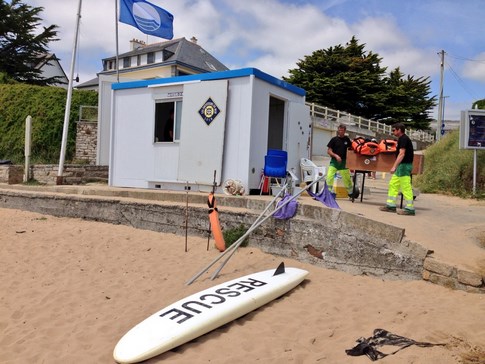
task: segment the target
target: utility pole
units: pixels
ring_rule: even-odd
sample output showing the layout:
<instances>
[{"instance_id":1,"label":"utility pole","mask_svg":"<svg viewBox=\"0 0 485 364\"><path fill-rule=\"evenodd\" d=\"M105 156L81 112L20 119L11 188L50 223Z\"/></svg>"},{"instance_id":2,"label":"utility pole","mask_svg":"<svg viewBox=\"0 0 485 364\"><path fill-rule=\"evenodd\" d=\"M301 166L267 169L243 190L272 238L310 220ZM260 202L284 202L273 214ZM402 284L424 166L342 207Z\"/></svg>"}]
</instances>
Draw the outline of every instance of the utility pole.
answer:
<instances>
[{"instance_id":1,"label":"utility pole","mask_svg":"<svg viewBox=\"0 0 485 364\"><path fill-rule=\"evenodd\" d=\"M438 114L437 127L437 131L436 140L440 140L441 137L443 132L444 131L442 126L443 124L443 87L444 65L444 58L445 52L446 51L442 50L437 54L441 54L440 71L440 92L439 97Z\"/></svg>"}]
</instances>

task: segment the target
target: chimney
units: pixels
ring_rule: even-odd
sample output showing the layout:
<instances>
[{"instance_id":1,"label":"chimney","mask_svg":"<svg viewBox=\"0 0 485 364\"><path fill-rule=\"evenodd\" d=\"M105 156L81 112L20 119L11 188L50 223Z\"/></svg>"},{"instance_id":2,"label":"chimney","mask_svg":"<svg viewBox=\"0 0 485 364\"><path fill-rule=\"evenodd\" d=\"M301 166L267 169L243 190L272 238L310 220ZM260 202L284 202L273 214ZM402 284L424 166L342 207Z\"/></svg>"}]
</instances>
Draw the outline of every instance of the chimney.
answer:
<instances>
[{"instance_id":1,"label":"chimney","mask_svg":"<svg viewBox=\"0 0 485 364\"><path fill-rule=\"evenodd\" d=\"M130 42L131 46L130 47L132 51L140 48L146 45L146 43L144 41L133 38Z\"/></svg>"},{"instance_id":2,"label":"chimney","mask_svg":"<svg viewBox=\"0 0 485 364\"><path fill-rule=\"evenodd\" d=\"M189 40L195 44L197 44L198 39L194 36Z\"/></svg>"}]
</instances>

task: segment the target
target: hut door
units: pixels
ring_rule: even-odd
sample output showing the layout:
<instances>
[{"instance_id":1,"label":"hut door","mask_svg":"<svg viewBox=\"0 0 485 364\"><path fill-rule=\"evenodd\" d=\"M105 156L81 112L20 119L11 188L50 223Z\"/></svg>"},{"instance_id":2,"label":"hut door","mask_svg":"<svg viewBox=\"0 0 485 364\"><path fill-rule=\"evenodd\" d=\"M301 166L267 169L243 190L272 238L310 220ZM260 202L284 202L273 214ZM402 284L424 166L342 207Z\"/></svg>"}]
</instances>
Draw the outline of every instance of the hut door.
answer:
<instances>
[{"instance_id":1,"label":"hut door","mask_svg":"<svg viewBox=\"0 0 485 364\"><path fill-rule=\"evenodd\" d=\"M216 81L206 81L184 85L179 155L177 181L187 181L192 184L207 185L212 185L214 180L214 171L216 171L216 184L221 184L225 124L226 120L228 80L218 80Z\"/></svg>"},{"instance_id":2,"label":"hut door","mask_svg":"<svg viewBox=\"0 0 485 364\"><path fill-rule=\"evenodd\" d=\"M285 115L285 101L276 98L270 95L269 102L269 108L268 131L268 139L267 143L268 149L275 149L280 150L285 149L284 139Z\"/></svg>"}]
</instances>

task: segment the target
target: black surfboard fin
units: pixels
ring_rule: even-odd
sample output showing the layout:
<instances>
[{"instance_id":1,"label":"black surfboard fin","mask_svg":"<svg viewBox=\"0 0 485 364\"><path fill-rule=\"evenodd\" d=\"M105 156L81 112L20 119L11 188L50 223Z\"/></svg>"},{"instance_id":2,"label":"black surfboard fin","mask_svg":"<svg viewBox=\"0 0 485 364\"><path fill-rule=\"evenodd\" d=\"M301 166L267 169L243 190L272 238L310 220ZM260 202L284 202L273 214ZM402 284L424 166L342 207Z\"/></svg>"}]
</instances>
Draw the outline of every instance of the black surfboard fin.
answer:
<instances>
[{"instance_id":1,"label":"black surfboard fin","mask_svg":"<svg viewBox=\"0 0 485 364\"><path fill-rule=\"evenodd\" d=\"M274 276L285 273L285 267L284 262L281 262L279 266L276 269L273 275Z\"/></svg>"}]
</instances>

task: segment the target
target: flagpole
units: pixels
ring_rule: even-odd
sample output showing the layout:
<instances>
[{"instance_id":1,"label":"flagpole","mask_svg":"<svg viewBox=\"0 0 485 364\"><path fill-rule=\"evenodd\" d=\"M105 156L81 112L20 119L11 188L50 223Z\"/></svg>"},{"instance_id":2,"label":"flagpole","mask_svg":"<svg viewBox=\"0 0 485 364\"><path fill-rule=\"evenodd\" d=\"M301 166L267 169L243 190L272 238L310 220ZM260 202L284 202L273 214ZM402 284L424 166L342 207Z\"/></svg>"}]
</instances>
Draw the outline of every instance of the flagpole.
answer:
<instances>
[{"instance_id":1,"label":"flagpole","mask_svg":"<svg viewBox=\"0 0 485 364\"><path fill-rule=\"evenodd\" d=\"M119 50L118 23L118 0L115 0L115 23L116 43L116 60L115 58L116 65L116 69L117 81L119 84Z\"/></svg>"},{"instance_id":2,"label":"flagpole","mask_svg":"<svg viewBox=\"0 0 485 364\"><path fill-rule=\"evenodd\" d=\"M59 185L63 184L63 174L66 151L69 123L72 95L74 75L75 65L79 32L79 28L81 16L81 12L82 0L79 0L77 16L75 36L72 55L69 82L68 86L64 120L61 147L59 164L58 173L56 184Z\"/></svg>"}]
</instances>

